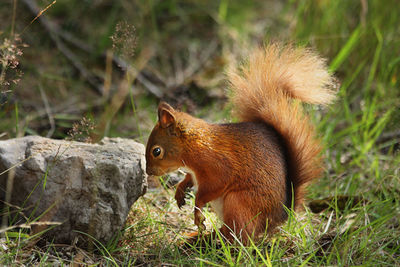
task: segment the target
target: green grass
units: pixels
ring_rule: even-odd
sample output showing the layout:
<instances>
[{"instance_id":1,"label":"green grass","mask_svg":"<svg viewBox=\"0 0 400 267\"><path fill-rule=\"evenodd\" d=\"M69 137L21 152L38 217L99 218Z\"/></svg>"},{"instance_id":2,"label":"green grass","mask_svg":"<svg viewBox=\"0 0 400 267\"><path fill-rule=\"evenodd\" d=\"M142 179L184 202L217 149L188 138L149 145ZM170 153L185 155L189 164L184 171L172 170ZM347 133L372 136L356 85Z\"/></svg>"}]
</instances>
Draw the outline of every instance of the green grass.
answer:
<instances>
[{"instance_id":1,"label":"green grass","mask_svg":"<svg viewBox=\"0 0 400 267\"><path fill-rule=\"evenodd\" d=\"M400 266L400 152L400 27L400 12L397 1L293 0L284 2L272 1L155 1L113 1L91 4L76 0L54 4L45 15L58 22L60 27L94 48L89 54L71 46L88 69L96 73L106 74L105 59L100 57L105 49L112 49L111 37L117 23L124 20L136 27L137 43L135 56L125 59L138 70L146 70L166 83L155 84L162 90L171 91L179 85L179 65L184 69L200 61L198 54L207 48L211 39L218 43L216 51L196 73L184 79L183 85L190 87L194 85L213 97L206 105L189 102L179 95L174 97L181 101L182 108L210 121L222 122L229 119L229 107L222 96L226 87L223 71L233 58L239 58L245 49L270 40L282 40L310 46L328 59L330 69L336 76L340 85L337 101L327 109L309 108L326 148L324 152L326 167L325 175L309 187L307 200L332 198L329 208L317 214L312 213L306 205L305 212L293 213L275 236L247 247L240 244L228 244L220 240L202 248L184 247L185 234L196 230L193 224L193 200L180 211L173 198L173 190L164 188L149 192L133 205L124 235L120 240L107 244L94 243L98 253L85 251L74 247L51 244L31 247L29 229L17 228L7 231L0 239L0 264L50 265L56 262L69 264L73 261L94 265L169 264L175 265L222 266L264 265L269 266ZM50 127L38 89L41 85L51 106L55 123L53 138L65 138L75 122L84 117L91 118L96 126L104 124L97 135L129 137L145 142L156 118L157 99L140 83L133 83L133 90L126 91L122 99L111 98L102 100L55 47L40 23L36 21L23 32L22 42L29 44L29 48L22 48L24 53L19 59L22 72L21 81L0 90L11 90L7 102L0 107L0 135L2 139L35 133L46 136ZM13 6L11 2L0 8L0 45L13 32L18 33L27 26L33 17L19 0L15 21L12 15ZM132 77L126 80L115 67L112 71L112 80L117 92L121 90L124 79L132 85ZM220 225L214 214L206 210L207 227L210 231ZM341 196L358 197L364 200L356 205L340 205ZM15 77L14 69L7 68L7 80ZM66 102L71 101L76 109L68 109ZM44 8L50 1L37 1Z\"/></svg>"}]
</instances>

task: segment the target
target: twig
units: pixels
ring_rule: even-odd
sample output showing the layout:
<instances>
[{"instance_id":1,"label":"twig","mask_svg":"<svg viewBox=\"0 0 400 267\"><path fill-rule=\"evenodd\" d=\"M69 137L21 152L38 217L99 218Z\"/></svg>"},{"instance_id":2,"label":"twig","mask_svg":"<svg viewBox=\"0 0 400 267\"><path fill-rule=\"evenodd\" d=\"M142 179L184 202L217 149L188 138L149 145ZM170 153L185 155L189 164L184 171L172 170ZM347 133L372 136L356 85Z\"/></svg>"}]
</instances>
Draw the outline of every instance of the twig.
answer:
<instances>
[{"instance_id":1,"label":"twig","mask_svg":"<svg viewBox=\"0 0 400 267\"><path fill-rule=\"evenodd\" d=\"M30 25L35 21L45 12L53 5L57 2L54 0L54 1L42 10L39 11L41 12L38 12L37 16L28 24Z\"/></svg>"},{"instance_id":2,"label":"twig","mask_svg":"<svg viewBox=\"0 0 400 267\"><path fill-rule=\"evenodd\" d=\"M400 131L391 131L393 132L389 132L381 134L381 136L377 139L376 143L381 143L394 139L398 139L398 142L400 142Z\"/></svg>"},{"instance_id":3,"label":"twig","mask_svg":"<svg viewBox=\"0 0 400 267\"><path fill-rule=\"evenodd\" d=\"M48 138L50 138L53 134L55 130L55 123L48 100L44 91L41 85L42 84L39 84L39 88L40 92L45 108L49 121L51 127L46 136Z\"/></svg>"},{"instance_id":4,"label":"twig","mask_svg":"<svg viewBox=\"0 0 400 267\"><path fill-rule=\"evenodd\" d=\"M176 54L173 58L173 63L175 74L175 84L183 84L185 79L185 74L183 69L182 62L181 58L177 55Z\"/></svg>"},{"instance_id":5,"label":"twig","mask_svg":"<svg viewBox=\"0 0 400 267\"><path fill-rule=\"evenodd\" d=\"M93 48L88 44L84 42L72 35L72 34L57 27L57 33L61 38L78 48L84 51L84 52L91 53L93 50Z\"/></svg>"},{"instance_id":6,"label":"twig","mask_svg":"<svg viewBox=\"0 0 400 267\"><path fill-rule=\"evenodd\" d=\"M162 98L164 94L161 90L146 78L142 73L143 72L138 72L137 76L136 74L136 79L144 85L148 90L150 92L158 98ZM119 68L125 72L128 71L129 66L127 62L115 55L113 57L113 61Z\"/></svg>"},{"instance_id":7,"label":"twig","mask_svg":"<svg viewBox=\"0 0 400 267\"><path fill-rule=\"evenodd\" d=\"M361 4L360 18L361 24L364 28L366 24L366 19L368 12L368 2L365 0L360 0Z\"/></svg>"},{"instance_id":8,"label":"twig","mask_svg":"<svg viewBox=\"0 0 400 267\"><path fill-rule=\"evenodd\" d=\"M15 176L15 169L10 167L6 184L5 201L6 202L10 202L12 194L13 189L13 185ZM8 216L4 215L3 214L2 221L2 225L4 228L7 224ZM3 171L2 175L4 173ZM1 230L0 232L1 234Z\"/></svg>"},{"instance_id":9,"label":"twig","mask_svg":"<svg viewBox=\"0 0 400 267\"><path fill-rule=\"evenodd\" d=\"M14 205L8 202L0 200L0 202L4 203L6 206L16 209L15 213L17 213L17 212L27 221L29 221L28 217L22 212L24 209L16 205ZM8 213L7 214L7 215L10 215L11 213L12 212ZM1 215L5 216L6 214L5 214L5 213Z\"/></svg>"},{"instance_id":10,"label":"twig","mask_svg":"<svg viewBox=\"0 0 400 267\"><path fill-rule=\"evenodd\" d=\"M218 46L218 42L214 39L205 50L201 53L200 58L198 61L191 60L190 62L194 62L193 64L188 66L189 67L184 70L184 76L186 81L189 77L191 77L199 71L209 59L215 52Z\"/></svg>"},{"instance_id":11,"label":"twig","mask_svg":"<svg viewBox=\"0 0 400 267\"><path fill-rule=\"evenodd\" d=\"M31 229L31 226L40 226L55 225L59 225L63 224L60 222L30 222L30 223L15 225L7 227L0 229L0 233L3 233L16 228L24 228Z\"/></svg>"},{"instance_id":12,"label":"twig","mask_svg":"<svg viewBox=\"0 0 400 267\"><path fill-rule=\"evenodd\" d=\"M11 25L11 36L14 36L15 24L16 13L17 5L17 0L14 0L13 3L13 9Z\"/></svg>"}]
</instances>

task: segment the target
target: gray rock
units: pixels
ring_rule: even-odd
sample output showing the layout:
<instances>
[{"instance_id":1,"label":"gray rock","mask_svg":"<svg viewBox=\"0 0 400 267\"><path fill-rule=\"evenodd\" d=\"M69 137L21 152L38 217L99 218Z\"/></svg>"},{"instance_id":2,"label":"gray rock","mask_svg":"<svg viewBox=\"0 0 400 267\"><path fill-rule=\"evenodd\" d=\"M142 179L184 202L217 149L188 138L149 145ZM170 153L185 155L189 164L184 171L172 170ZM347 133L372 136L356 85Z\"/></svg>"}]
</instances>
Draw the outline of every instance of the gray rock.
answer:
<instances>
[{"instance_id":1,"label":"gray rock","mask_svg":"<svg viewBox=\"0 0 400 267\"><path fill-rule=\"evenodd\" d=\"M13 178L13 186L10 203L21 208L24 216L18 216L10 215L7 219L14 224L22 223L21 217L27 218L31 221L37 219L42 222L58 222L63 223L49 230L44 226L35 226L34 232L46 231L42 236L57 243L87 242L90 236L103 243L110 241L124 226L131 205L147 191L147 177L145 173L145 150L143 145L127 139L115 138L105 138L98 144L91 144L61 140L56 140L35 136L26 137L0 141L0 173L6 172L0 176L0 207L6 197L7 178ZM16 164L15 171L6 171ZM87 233L88 235L80 234L76 231Z\"/></svg>"}]
</instances>

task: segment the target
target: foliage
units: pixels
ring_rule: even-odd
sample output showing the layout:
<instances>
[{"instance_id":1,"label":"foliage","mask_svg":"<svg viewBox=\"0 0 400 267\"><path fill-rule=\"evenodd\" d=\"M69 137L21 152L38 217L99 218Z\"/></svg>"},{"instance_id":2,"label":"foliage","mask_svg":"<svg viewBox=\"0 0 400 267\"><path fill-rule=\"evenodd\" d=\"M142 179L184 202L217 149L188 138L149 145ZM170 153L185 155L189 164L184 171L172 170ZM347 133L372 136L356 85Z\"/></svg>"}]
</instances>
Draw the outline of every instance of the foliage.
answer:
<instances>
[{"instance_id":1,"label":"foliage","mask_svg":"<svg viewBox=\"0 0 400 267\"><path fill-rule=\"evenodd\" d=\"M40 247L30 245L29 231L13 229L0 238L0 264L51 264L55 262L118 265L143 264L206 265L219 266L234 265L284 265L343 265L392 266L400 264L400 167L400 104L400 12L396 0L381 1L373 0L348 1L344 0L232 1L119 0L89 1L57 1L30 25L33 15L22 0L14 10L15 1L8 1L0 6L0 55L1 71L0 82L0 139L32 134L49 135L54 138L65 138L75 130L81 139L90 136L96 140L106 135L136 138L144 142L156 118L155 109L160 96L207 120L221 122L230 118L224 95L224 69L246 53L246 49L274 40L310 46L326 57L340 84L338 101L327 110L309 108L326 148L326 171L324 176L309 188L309 199L329 199L328 208L316 215L308 209L295 215L271 238L248 247L219 241L201 248L184 245L184 234L194 230L192 214L193 203L178 211L173 198L173 190L165 188L148 194L133 205L124 235L119 241L107 245L97 244L97 254L69 246L61 247L51 244ZM41 18L47 18L57 25L57 32L52 32L42 23ZM217 228L218 222L207 210L208 229ZM52 3L44 0L37 3L44 9ZM127 65L112 61L118 55ZM76 57L67 58L65 51L72 51ZM88 125L87 129L79 130L78 125ZM342 203L343 195L349 200ZM352 201L353 197L364 201Z\"/></svg>"}]
</instances>

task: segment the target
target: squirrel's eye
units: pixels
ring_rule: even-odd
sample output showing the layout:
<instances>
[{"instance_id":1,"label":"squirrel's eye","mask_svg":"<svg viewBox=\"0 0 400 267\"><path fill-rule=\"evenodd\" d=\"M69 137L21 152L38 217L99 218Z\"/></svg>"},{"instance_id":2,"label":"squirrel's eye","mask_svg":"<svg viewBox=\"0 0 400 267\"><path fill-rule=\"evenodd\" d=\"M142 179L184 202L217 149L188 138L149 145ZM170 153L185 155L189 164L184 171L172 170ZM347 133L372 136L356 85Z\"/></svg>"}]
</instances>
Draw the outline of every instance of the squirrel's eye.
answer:
<instances>
[{"instance_id":1,"label":"squirrel's eye","mask_svg":"<svg viewBox=\"0 0 400 267\"><path fill-rule=\"evenodd\" d=\"M161 153L161 149L158 147L153 150L153 155L156 157L160 155Z\"/></svg>"},{"instance_id":2,"label":"squirrel's eye","mask_svg":"<svg viewBox=\"0 0 400 267\"><path fill-rule=\"evenodd\" d=\"M162 158L164 153L163 154L163 149L161 147L157 146L152 149L152 153L155 159L156 158Z\"/></svg>"}]
</instances>

